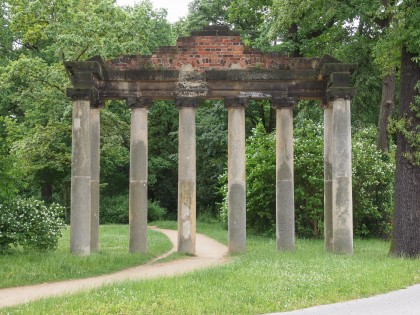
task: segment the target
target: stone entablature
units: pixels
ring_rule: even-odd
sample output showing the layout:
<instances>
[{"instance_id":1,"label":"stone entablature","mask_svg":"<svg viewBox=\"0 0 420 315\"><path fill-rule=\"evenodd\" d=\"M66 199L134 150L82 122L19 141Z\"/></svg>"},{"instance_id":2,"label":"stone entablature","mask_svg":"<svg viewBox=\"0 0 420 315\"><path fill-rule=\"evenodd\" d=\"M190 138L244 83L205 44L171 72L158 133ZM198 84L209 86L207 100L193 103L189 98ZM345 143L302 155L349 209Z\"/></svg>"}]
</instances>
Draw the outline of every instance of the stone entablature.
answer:
<instances>
[{"instance_id":1,"label":"stone entablature","mask_svg":"<svg viewBox=\"0 0 420 315\"><path fill-rule=\"evenodd\" d=\"M155 99L175 99L181 97L196 97L210 99L220 99L238 97L257 99L269 99L281 97L322 100L327 101L337 95L341 97L350 97L353 89L350 84L351 72L356 66L352 64L344 64L328 55L322 58L300 58L284 56L277 53L263 53L245 46L241 41L239 33L230 30L225 26L209 26L189 37L180 37L174 47L160 47L150 56L123 56L106 61L99 57L95 57L83 62L65 62L66 68L70 76L74 88L69 90L69 96L75 98L90 97L97 104L101 103L97 100L149 97Z\"/></svg>"}]
</instances>

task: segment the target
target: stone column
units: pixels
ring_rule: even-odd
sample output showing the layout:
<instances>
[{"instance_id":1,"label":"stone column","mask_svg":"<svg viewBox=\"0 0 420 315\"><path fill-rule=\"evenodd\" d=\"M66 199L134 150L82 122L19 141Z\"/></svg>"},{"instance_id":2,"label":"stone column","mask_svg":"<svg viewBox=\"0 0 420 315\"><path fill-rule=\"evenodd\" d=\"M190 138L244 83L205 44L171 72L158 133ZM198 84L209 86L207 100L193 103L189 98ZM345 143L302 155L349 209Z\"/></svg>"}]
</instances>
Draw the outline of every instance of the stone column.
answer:
<instances>
[{"instance_id":1,"label":"stone column","mask_svg":"<svg viewBox=\"0 0 420 315\"><path fill-rule=\"evenodd\" d=\"M294 172L293 133L293 107L297 101L296 99L286 98L276 98L272 100L272 105L276 110L276 237L277 249L280 251L293 251L295 247L295 221L294 198Z\"/></svg>"},{"instance_id":2,"label":"stone column","mask_svg":"<svg viewBox=\"0 0 420 315\"><path fill-rule=\"evenodd\" d=\"M332 106L325 106L324 109L324 246L327 251L333 251L333 226L332 193L332 129L333 111Z\"/></svg>"},{"instance_id":3,"label":"stone column","mask_svg":"<svg viewBox=\"0 0 420 315\"><path fill-rule=\"evenodd\" d=\"M71 253L78 255L90 255L90 249L91 208L91 140L90 117L90 102L87 95L85 99L78 99L73 101L72 130L72 156L71 179L71 215L70 219L71 239Z\"/></svg>"},{"instance_id":4,"label":"stone column","mask_svg":"<svg viewBox=\"0 0 420 315\"><path fill-rule=\"evenodd\" d=\"M333 251L337 253L353 254L353 220L352 197L352 176L351 153L351 127L350 104L350 100L342 98L335 98L331 101L332 111L332 190L333 244Z\"/></svg>"},{"instance_id":5,"label":"stone column","mask_svg":"<svg viewBox=\"0 0 420 315\"><path fill-rule=\"evenodd\" d=\"M244 253L246 250L246 194L245 159L245 110L247 106L247 100L243 98L227 98L224 103L228 110L228 247L229 253Z\"/></svg>"},{"instance_id":6,"label":"stone column","mask_svg":"<svg viewBox=\"0 0 420 315\"><path fill-rule=\"evenodd\" d=\"M99 185L100 173L100 107L93 107L90 109L91 129L91 225L90 248L91 252L95 252L99 250L99 219L100 197L100 189Z\"/></svg>"},{"instance_id":7,"label":"stone column","mask_svg":"<svg viewBox=\"0 0 420 315\"><path fill-rule=\"evenodd\" d=\"M176 100L176 104L179 108L179 126L178 163L178 252L193 255L195 254L196 234L196 123L195 125L196 109L201 101L196 98L180 98Z\"/></svg>"},{"instance_id":8,"label":"stone column","mask_svg":"<svg viewBox=\"0 0 420 315\"><path fill-rule=\"evenodd\" d=\"M149 98L128 99L128 104L131 108L131 126L130 149L130 174L129 197L129 251L134 252L147 253L147 222L148 200L147 188L148 168L148 109L152 104L153 100Z\"/></svg>"}]
</instances>

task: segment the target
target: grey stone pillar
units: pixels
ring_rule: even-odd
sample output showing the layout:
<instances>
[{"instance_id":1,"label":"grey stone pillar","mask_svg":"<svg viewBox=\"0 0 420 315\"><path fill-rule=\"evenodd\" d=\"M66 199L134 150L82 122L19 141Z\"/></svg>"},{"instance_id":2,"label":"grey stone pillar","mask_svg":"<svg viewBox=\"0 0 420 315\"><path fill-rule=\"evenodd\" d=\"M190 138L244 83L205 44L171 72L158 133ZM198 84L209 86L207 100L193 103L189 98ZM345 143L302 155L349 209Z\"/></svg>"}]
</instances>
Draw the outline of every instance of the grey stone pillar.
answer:
<instances>
[{"instance_id":1,"label":"grey stone pillar","mask_svg":"<svg viewBox=\"0 0 420 315\"><path fill-rule=\"evenodd\" d=\"M73 100L72 131L72 150L71 185L71 215L70 219L71 239L71 253L78 255L90 255L90 249L91 208L91 140L90 117L90 101L86 99Z\"/></svg>"},{"instance_id":2,"label":"grey stone pillar","mask_svg":"<svg viewBox=\"0 0 420 315\"><path fill-rule=\"evenodd\" d=\"M332 193L332 129L333 111L332 106L325 106L324 109L324 246L327 251L333 251L333 226Z\"/></svg>"},{"instance_id":3,"label":"grey stone pillar","mask_svg":"<svg viewBox=\"0 0 420 315\"><path fill-rule=\"evenodd\" d=\"M100 189L99 185L100 173L100 107L93 107L90 109L91 129L91 225L90 248L91 252L95 252L99 250L99 219L100 197Z\"/></svg>"},{"instance_id":4,"label":"grey stone pillar","mask_svg":"<svg viewBox=\"0 0 420 315\"><path fill-rule=\"evenodd\" d=\"M152 104L153 100L149 98L139 98L137 99L129 99L128 104L131 108L131 126L130 149L130 174L129 197L129 252L147 253L147 221L148 199L147 189L148 167L148 109Z\"/></svg>"},{"instance_id":5,"label":"grey stone pillar","mask_svg":"<svg viewBox=\"0 0 420 315\"><path fill-rule=\"evenodd\" d=\"M295 247L295 220L294 197L294 172L293 133L293 107L297 101L296 99L286 98L276 98L272 100L272 105L276 110L276 237L277 249L280 251L286 250L293 251Z\"/></svg>"},{"instance_id":6,"label":"grey stone pillar","mask_svg":"<svg viewBox=\"0 0 420 315\"><path fill-rule=\"evenodd\" d=\"M193 255L195 254L196 240L196 123L195 125L196 109L201 101L196 98L181 98L176 100L176 104L179 108L179 126L178 163L178 252Z\"/></svg>"},{"instance_id":7,"label":"grey stone pillar","mask_svg":"<svg viewBox=\"0 0 420 315\"><path fill-rule=\"evenodd\" d=\"M337 253L353 254L353 220L352 197L352 176L351 153L351 127L350 104L350 100L342 98L335 98L331 102L333 112L332 129L332 198L333 220L333 251Z\"/></svg>"},{"instance_id":8,"label":"grey stone pillar","mask_svg":"<svg viewBox=\"0 0 420 315\"><path fill-rule=\"evenodd\" d=\"M227 98L224 103L228 110L228 247L229 253L244 253L246 250L246 189L245 156L245 110L247 106L247 100L242 98Z\"/></svg>"}]
</instances>

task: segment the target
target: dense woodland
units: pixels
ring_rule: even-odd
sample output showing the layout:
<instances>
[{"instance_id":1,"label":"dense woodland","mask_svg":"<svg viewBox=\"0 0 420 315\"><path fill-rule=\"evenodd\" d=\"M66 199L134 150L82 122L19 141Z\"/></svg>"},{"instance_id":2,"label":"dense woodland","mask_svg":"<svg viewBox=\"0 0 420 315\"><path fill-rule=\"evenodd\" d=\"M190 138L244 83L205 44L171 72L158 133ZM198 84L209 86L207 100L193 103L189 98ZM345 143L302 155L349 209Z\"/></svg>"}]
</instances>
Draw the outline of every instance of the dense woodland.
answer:
<instances>
[{"instance_id":1,"label":"dense woodland","mask_svg":"<svg viewBox=\"0 0 420 315\"><path fill-rule=\"evenodd\" d=\"M292 56L313 57L328 54L344 62L358 64L352 78L355 89L352 106L354 214L355 234L361 237L393 237L392 252L398 255L420 256L420 96L420 3L416 0L345 0L194 0L190 2L188 17L173 24L168 23L165 10L155 10L147 0L132 7L119 7L111 0L1 0L0 11L0 202L25 197L34 197L48 203L57 202L68 210L62 215L68 219L70 191L71 145L71 102L65 94L70 85L62 60L85 60L98 54L106 59L125 54L151 54L158 46L174 44L176 39L209 24L226 24L239 31L245 44L264 51L272 51ZM295 171L297 234L303 237L323 237L323 113L318 102L303 101L294 109L295 145ZM251 102L247 110L247 217L249 230L259 233L273 234L275 221L275 161L274 114L267 101ZM200 220L223 220L226 216L227 114L222 103L206 101L199 108L197 114L197 211ZM130 111L124 102L109 101L101 112L101 223L126 223L128 219L129 132ZM178 111L172 102L155 102L149 113L149 218L175 218L177 201L177 151Z\"/></svg>"}]
</instances>

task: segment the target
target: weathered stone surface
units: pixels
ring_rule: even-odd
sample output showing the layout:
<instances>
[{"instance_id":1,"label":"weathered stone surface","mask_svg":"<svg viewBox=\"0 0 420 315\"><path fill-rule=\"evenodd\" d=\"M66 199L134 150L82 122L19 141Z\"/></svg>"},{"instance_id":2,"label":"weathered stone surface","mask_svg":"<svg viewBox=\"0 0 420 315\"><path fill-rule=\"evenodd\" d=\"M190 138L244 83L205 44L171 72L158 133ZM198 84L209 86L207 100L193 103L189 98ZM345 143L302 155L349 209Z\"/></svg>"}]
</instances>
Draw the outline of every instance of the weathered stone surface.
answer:
<instances>
[{"instance_id":1,"label":"weathered stone surface","mask_svg":"<svg viewBox=\"0 0 420 315\"><path fill-rule=\"evenodd\" d=\"M229 233L228 247L230 253L244 253L246 250L246 190L245 167L245 103L235 106L234 100L228 100L228 109L228 227Z\"/></svg>"},{"instance_id":2,"label":"weathered stone surface","mask_svg":"<svg viewBox=\"0 0 420 315\"><path fill-rule=\"evenodd\" d=\"M130 176L129 199L129 221L130 231L129 248L130 252L138 252L147 253L147 216L148 204L147 189L148 167L148 121L147 106L150 102L146 102L137 106L132 106L131 113L131 127L130 150ZM140 105L147 105L142 107Z\"/></svg>"},{"instance_id":3,"label":"weathered stone surface","mask_svg":"<svg viewBox=\"0 0 420 315\"><path fill-rule=\"evenodd\" d=\"M90 254L90 240L91 218L91 140L90 117L90 105L89 101L83 100L73 101L72 132L72 173L71 179L72 183L71 188L71 215L70 219L71 237L71 250L72 254L81 255L86 255Z\"/></svg>"},{"instance_id":4,"label":"weathered stone surface","mask_svg":"<svg viewBox=\"0 0 420 315\"><path fill-rule=\"evenodd\" d=\"M294 250L295 238L294 201L294 177L293 154L293 107L277 107L276 112L276 228L277 250ZM289 102L284 103L289 104Z\"/></svg>"},{"instance_id":5,"label":"weathered stone surface","mask_svg":"<svg viewBox=\"0 0 420 315\"><path fill-rule=\"evenodd\" d=\"M352 194L352 180L351 157L351 134L350 111L350 100L338 99L332 102L333 114L332 125L332 193L333 237L333 251L338 253L353 254L353 217Z\"/></svg>"},{"instance_id":6,"label":"weathered stone surface","mask_svg":"<svg viewBox=\"0 0 420 315\"><path fill-rule=\"evenodd\" d=\"M333 218L332 195L332 141L333 111L331 106L324 107L324 246L327 251L333 251Z\"/></svg>"},{"instance_id":7,"label":"weathered stone surface","mask_svg":"<svg viewBox=\"0 0 420 315\"><path fill-rule=\"evenodd\" d=\"M91 136L91 225L90 248L93 253L99 250L99 218L100 196L100 108L90 108Z\"/></svg>"},{"instance_id":8,"label":"weathered stone surface","mask_svg":"<svg viewBox=\"0 0 420 315\"><path fill-rule=\"evenodd\" d=\"M196 215L196 129L195 122L196 106L191 106L188 100L184 100L186 105L182 107L182 100L178 98L179 114L179 133L178 172L178 252L186 253L191 255L195 254ZM190 100L196 104L198 100Z\"/></svg>"}]
</instances>

